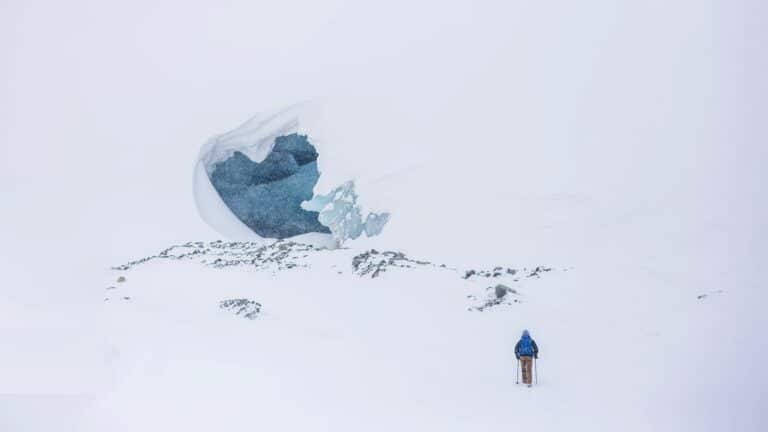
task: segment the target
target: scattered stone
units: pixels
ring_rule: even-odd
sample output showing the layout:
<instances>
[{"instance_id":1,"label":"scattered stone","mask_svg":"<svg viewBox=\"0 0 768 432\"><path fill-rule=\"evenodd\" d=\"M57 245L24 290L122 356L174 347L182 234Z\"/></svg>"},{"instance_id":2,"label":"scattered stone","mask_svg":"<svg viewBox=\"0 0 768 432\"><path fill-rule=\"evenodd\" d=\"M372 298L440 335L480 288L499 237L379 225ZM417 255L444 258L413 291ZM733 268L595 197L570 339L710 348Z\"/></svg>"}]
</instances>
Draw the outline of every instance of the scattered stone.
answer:
<instances>
[{"instance_id":1,"label":"scattered stone","mask_svg":"<svg viewBox=\"0 0 768 432\"><path fill-rule=\"evenodd\" d=\"M552 268L538 266L530 272L531 273L526 276L529 277L540 277L540 274L544 272L548 272L552 271Z\"/></svg>"},{"instance_id":2,"label":"scattered stone","mask_svg":"<svg viewBox=\"0 0 768 432\"><path fill-rule=\"evenodd\" d=\"M266 245L261 242L226 242L219 240L212 242L191 242L172 246L156 254L113 267L114 270L128 270L136 266L155 260L198 260L202 264L216 268L223 268L235 266L252 266L264 270L283 270L309 266L305 263L298 263L310 252L318 252L324 249L309 245L288 241L277 241Z\"/></svg>"},{"instance_id":3,"label":"scattered stone","mask_svg":"<svg viewBox=\"0 0 768 432\"><path fill-rule=\"evenodd\" d=\"M707 293L701 294L697 296L697 299L701 300L707 298L709 295L714 294L722 294L723 292L723 290L714 290Z\"/></svg>"},{"instance_id":4,"label":"scattered stone","mask_svg":"<svg viewBox=\"0 0 768 432\"><path fill-rule=\"evenodd\" d=\"M128 296L125 296L121 298L124 300L129 300L132 298Z\"/></svg>"},{"instance_id":5,"label":"scattered stone","mask_svg":"<svg viewBox=\"0 0 768 432\"><path fill-rule=\"evenodd\" d=\"M470 309L476 310L481 312L489 308L502 304L505 304L504 299L503 298L499 298L493 297L494 298L490 298L480 305L472 308ZM506 303L507 304L512 304L510 303Z\"/></svg>"},{"instance_id":6,"label":"scattered stone","mask_svg":"<svg viewBox=\"0 0 768 432\"><path fill-rule=\"evenodd\" d=\"M498 284L486 288L487 294L482 304L470 308L470 310L482 311L502 304L511 305L514 303L521 303L517 298L511 298L510 295L518 296L518 291L503 284ZM468 295L467 298L471 300L477 300L478 298L474 295Z\"/></svg>"},{"instance_id":7,"label":"scattered stone","mask_svg":"<svg viewBox=\"0 0 768 432\"><path fill-rule=\"evenodd\" d=\"M207 266L221 269L237 266L245 266L268 272L276 277L277 272L310 267L314 255L320 253L343 253L296 242L281 240L266 244L262 242L227 242L219 240L212 242L190 242L172 246L154 255L135 260L112 268L116 270L125 271L154 260L191 261ZM531 269L525 268L519 270L507 267L495 266L487 270L468 269L463 272L447 265L413 259L398 251L381 251L370 249L352 257L352 273L362 277L376 278L394 268L402 271L427 266L456 273L466 280L477 278L495 279L510 284L525 278L540 278L542 274L552 271L552 268L540 266ZM510 294L517 294L517 291L501 283L488 287L482 304L472 310L483 310L503 303L507 304L520 303L518 299L510 298ZM254 301L252 309L242 309L246 304L238 306L238 314L251 314L249 318L257 316L261 306ZM235 307L233 301L253 301L245 299L231 299L223 308L230 309ZM344 274L335 263L329 266L339 275ZM120 284L126 281L125 276L120 276L117 280ZM116 286L108 286L107 290L116 289ZM467 297L476 301L477 297Z\"/></svg>"},{"instance_id":8,"label":"scattered stone","mask_svg":"<svg viewBox=\"0 0 768 432\"><path fill-rule=\"evenodd\" d=\"M517 270L510 268L504 268L499 266L495 266L492 270L477 270L471 269L466 271L463 277L464 279L468 279L474 276L489 278L498 278L507 275L515 275L517 272Z\"/></svg>"},{"instance_id":9,"label":"scattered stone","mask_svg":"<svg viewBox=\"0 0 768 432\"><path fill-rule=\"evenodd\" d=\"M242 315L246 318L252 320L256 319L261 310L262 305L259 303L249 299L231 299L220 301L218 306L222 309L232 311L237 315Z\"/></svg>"},{"instance_id":10,"label":"scattered stone","mask_svg":"<svg viewBox=\"0 0 768 432\"><path fill-rule=\"evenodd\" d=\"M307 257L314 253L328 252L326 249L305 244L281 240L266 244L262 242L227 242L219 240L212 242L190 242L172 246L156 254L113 267L114 270L127 270L154 260L195 260L204 265L216 268L224 268L236 266L249 266L274 273L278 271L310 267ZM353 257L352 262L353 271L360 276L369 276L374 279L392 267L411 268L427 265L452 271L456 270L443 264L437 265L430 262L412 259L398 251L379 251L371 249ZM509 275L516 275L518 270L495 265L491 270L466 270L463 275L463 279L469 279L473 277L498 278ZM549 272L551 268L537 267L526 277L538 277L543 272ZM125 282L125 276L120 276L117 282Z\"/></svg>"},{"instance_id":11,"label":"scattered stone","mask_svg":"<svg viewBox=\"0 0 768 432\"><path fill-rule=\"evenodd\" d=\"M388 267L410 268L414 265L431 265L430 262L414 260L409 258L401 252L393 251L388 251L380 252L373 249L354 256L352 262L353 272L361 277L370 275L371 278L377 278L382 272L386 272Z\"/></svg>"},{"instance_id":12,"label":"scattered stone","mask_svg":"<svg viewBox=\"0 0 768 432\"><path fill-rule=\"evenodd\" d=\"M508 293L517 294L517 291L514 289L502 284L498 284L494 287L495 291L495 294L497 298L502 298L508 294Z\"/></svg>"}]
</instances>

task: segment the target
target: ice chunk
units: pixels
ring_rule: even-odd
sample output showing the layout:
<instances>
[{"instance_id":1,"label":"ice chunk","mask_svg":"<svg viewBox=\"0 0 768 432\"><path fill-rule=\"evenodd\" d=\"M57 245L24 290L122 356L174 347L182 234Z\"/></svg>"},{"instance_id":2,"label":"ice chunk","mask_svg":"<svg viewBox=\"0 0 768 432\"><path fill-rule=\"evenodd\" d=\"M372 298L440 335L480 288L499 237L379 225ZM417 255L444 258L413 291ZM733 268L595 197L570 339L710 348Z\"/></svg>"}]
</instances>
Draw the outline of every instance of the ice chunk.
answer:
<instances>
[{"instance_id":1,"label":"ice chunk","mask_svg":"<svg viewBox=\"0 0 768 432\"><path fill-rule=\"evenodd\" d=\"M317 195L310 201L301 206L306 209L319 212L319 222L329 228L334 239L340 244L347 240L359 238L363 232L369 237L379 234L390 217L389 213L368 213L363 221L362 211L357 202L359 198L355 192L353 181L349 181L325 195Z\"/></svg>"},{"instance_id":2,"label":"ice chunk","mask_svg":"<svg viewBox=\"0 0 768 432\"><path fill-rule=\"evenodd\" d=\"M234 130L210 138L201 149L194 173L194 196L200 216L219 233L233 240L254 241L270 238L287 239L320 247L336 247L346 240L359 237L363 232L370 236L380 233L389 218L387 213L364 215L357 201L353 182L346 183L327 194L322 193L354 175L350 166L356 166L353 160L340 157L339 150L346 147L324 147L351 140L343 123L326 122L317 104L301 104L277 112L256 116ZM323 159L323 148L331 149L328 153ZM322 141L323 147L314 147Z\"/></svg>"},{"instance_id":3,"label":"ice chunk","mask_svg":"<svg viewBox=\"0 0 768 432\"><path fill-rule=\"evenodd\" d=\"M301 209L301 203L312 198L312 191L319 177L316 161L318 154L305 135L292 134L276 137L273 149L262 162L253 162L244 154L238 151L224 161L216 163L210 177L212 184L226 204L239 219L261 237L283 239L307 233L331 233L328 227L321 224L318 220L318 213Z\"/></svg>"}]
</instances>

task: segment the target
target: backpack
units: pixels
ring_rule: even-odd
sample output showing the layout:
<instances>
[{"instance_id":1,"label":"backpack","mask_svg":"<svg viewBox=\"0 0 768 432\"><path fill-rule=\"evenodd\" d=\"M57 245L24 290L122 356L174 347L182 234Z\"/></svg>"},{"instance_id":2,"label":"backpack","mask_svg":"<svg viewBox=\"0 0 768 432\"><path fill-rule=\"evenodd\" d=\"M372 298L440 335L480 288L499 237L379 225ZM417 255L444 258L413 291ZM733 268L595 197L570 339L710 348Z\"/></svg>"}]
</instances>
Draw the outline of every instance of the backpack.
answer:
<instances>
[{"instance_id":1,"label":"backpack","mask_svg":"<svg viewBox=\"0 0 768 432\"><path fill-rule=\"evenodd\" d=\"M529 337L524 337L520 339L518 350L518 354L521 356L534 356L534 351L532 339Z\"/></svg>"}]
</instances>

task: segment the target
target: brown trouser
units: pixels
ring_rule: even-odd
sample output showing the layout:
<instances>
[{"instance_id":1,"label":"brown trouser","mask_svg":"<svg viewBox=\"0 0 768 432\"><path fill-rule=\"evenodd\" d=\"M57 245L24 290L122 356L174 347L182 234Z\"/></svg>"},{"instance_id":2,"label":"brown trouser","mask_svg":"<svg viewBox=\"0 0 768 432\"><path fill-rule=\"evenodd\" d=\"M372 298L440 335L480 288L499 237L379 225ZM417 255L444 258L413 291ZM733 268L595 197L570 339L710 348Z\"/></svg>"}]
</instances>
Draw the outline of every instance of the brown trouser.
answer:
<instances>
[{"instance_id":1,"label":"brown trouser","mask_svg":"<svg viewBox=\"0 0 768 432\"><path fill-rule=\"evenodd\" d=\"M532 373L533 357L529 356L521 356L520 358L522 373L522 379L524 384L532 384Z\"/></svg>"}]
</instances>

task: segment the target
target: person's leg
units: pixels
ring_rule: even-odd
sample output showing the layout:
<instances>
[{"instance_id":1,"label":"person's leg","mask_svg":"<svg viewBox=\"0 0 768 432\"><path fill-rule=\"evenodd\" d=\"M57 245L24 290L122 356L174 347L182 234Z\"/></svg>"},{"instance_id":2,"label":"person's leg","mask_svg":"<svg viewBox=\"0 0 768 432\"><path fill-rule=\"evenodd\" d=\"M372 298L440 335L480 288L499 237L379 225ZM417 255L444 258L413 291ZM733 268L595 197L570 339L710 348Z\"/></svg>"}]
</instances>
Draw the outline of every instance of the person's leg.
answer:
<instances>
[{"instance_id":1,"label":"person's leg","mask_svg":"<svg viewBox=\"0 0 768 432\"><path fill-rule=\"evenodd\" d=\"M533 365L533 359L532 357L528 357L527 367L528 369L528 384L531 385L533 380L533 371L532 373Z\"/></svg>"},{"instance_id":2,"label":"person's leg","mask_svg":"<svg viewBox=\"0 0 768 432\"><path fill-rule=\"evenodd\" d=\"M531 357L525 356L521 358L522 365L523 384L531 384L532 380L531 371L532 361Z\"/></svg>"}]
</instances>

